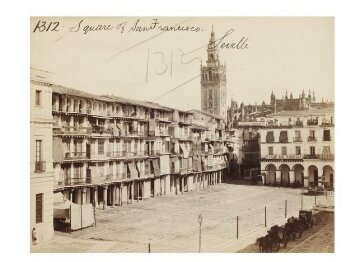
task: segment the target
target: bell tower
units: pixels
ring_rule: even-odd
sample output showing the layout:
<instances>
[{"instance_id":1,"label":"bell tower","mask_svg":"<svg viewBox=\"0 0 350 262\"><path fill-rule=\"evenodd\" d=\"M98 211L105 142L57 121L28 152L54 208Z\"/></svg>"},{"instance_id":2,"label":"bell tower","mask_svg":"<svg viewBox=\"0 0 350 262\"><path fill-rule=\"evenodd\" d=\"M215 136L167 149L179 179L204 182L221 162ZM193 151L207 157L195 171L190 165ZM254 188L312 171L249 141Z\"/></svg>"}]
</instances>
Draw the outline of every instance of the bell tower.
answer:
<instances>
[{"instance_id":1,"label":"bell tower","mask_svg":"<svg viewBox=\"0 0 350 262\"><path fill-rule=\"evenodd\" d=\"M215 33L212 27L212 31L210 36L209 43L207 49L207 58L206 65L201 65L201 110L215 115L223 117L225 121L227 120L226 97L226 65L222 65L219 58L219 52L218 48L215 43L216 42Z\"/></svg>"}]
</instances>

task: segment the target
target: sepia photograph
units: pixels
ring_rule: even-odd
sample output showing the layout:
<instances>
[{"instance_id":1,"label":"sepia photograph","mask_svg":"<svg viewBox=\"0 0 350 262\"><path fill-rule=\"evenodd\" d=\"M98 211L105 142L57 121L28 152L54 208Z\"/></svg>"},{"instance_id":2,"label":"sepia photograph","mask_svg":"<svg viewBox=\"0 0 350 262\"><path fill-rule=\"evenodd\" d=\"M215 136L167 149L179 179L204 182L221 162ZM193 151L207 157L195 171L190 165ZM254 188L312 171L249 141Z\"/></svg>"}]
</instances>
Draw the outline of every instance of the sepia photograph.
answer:
<instances>
[{"instance_id":1,"label":"sepia photograph","mask_svg":"<svg viewBox=\"0 0 350 262\"><path fill-rule=\"evenodd\" d=\"M334 17L328 16L154 16L30 16L30 23L30 134L30 222L27 234L31 253L334 253L335 174Z\"/></svg>"}]
</instances>

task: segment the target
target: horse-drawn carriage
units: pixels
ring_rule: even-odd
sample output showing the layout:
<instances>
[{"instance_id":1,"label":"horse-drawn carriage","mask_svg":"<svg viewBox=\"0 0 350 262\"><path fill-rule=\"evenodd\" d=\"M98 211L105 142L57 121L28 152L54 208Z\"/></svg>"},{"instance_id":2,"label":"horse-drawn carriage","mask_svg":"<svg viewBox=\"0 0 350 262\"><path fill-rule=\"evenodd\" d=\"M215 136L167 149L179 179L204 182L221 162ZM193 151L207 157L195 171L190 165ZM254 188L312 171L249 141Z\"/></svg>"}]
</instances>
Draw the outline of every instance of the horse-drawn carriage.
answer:
<instances>
[{"instance_id":1,"label":"horse-drawn carriage","mask_svg":"<svg viewBox=\"0 0 350 262\"><path fill-rule=\"evenodd\" d=\"M297 217L291 216L293 217L288 218L287 222L282 226L274 225L268 230L266 235L257 239L256 242L258 244L260 252L272 252L274 251L278 252L282 243L284 248L286 248L289 241L297 239L296 238L298 234L299 239L305 230L312 227L313 221L312 210L299 210L299 216Z\"/></svg>"}]
</instances>

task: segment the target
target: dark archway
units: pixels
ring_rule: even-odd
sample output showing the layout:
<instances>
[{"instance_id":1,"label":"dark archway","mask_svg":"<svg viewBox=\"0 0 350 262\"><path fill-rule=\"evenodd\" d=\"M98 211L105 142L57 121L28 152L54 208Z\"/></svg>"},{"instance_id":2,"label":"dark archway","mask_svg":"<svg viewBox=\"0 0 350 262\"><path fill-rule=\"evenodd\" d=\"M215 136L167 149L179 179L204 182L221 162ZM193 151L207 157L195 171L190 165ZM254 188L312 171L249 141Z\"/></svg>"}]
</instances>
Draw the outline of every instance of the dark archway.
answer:
<instances>
[{"instance_id":1,"label":"dark archway","mask_svg":"<svg viewBox=\"0 0 350 262\"><path fill-rule=\"evenodd\" d=\"M295 185L298 186L304 186L304 168L301 164L297 164L293 166L293 170L295 175Z\"/></svg>"},{"instance_id":2,"label":"dark archway","mask_svg":"<svg viewBox=\"0 0 350 262\"><path fill-rule=\"evenodd\" d=\"M270 165L267 165L265 169L266 171L266 184L269 185L274 185L276 182L276 171L277 169L275 165L272 164L268 164Z\"/></svg>"},{"instance_id":3,"label":"dark archway","mask_svg":"<svg viewBox=\"0 0 350 262\"><path fill-rule=\"evenodd\" d=\"M286 164L282 164L279 168L279 169L281 172L281 184L284 186L288 186L290 182L289 173L290 173L290 169L288 165Z\"/></svg>"},{"instance_id":4,"label":"dark archway","mask_svg":"<svg viewBox=\"0 0 350 262\"><path fill-rule=\"evenodd\" d=\"M308 169L309 179L309 185L312 186L318 186L318 168L316 166L312 165L311 166L310 165Z\"/></svg>"}]
</instances>

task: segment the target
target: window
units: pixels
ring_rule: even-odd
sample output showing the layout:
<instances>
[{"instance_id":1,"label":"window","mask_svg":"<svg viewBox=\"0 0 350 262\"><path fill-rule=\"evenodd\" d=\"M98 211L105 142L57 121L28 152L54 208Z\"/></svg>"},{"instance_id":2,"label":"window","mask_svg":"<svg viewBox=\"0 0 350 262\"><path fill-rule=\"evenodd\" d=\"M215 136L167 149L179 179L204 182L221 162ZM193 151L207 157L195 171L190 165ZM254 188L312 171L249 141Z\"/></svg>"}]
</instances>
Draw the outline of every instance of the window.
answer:
<instances>
[{"instance_id":1,"label":"window","mask_svg":"<svg viewBox=\"0 0 350 262\"><path fill-rule=\"evenodd\" d=\"M283 146L282 149L282 155L286 155L287 153L287 147Z\"/></svg>"},{"instance_id":2,"label":"window","mask_svg":"<svg viewBox=\"0 0 350 262\"><path fill-rule=\"evenodd\" d=\"M40 106L41 104L41 95L42 91L40 90L36 90L35 95L35 104L36 106Z\"/></svg>"},{"instance_id":3,"label":"window","mask_svg":"<svg viewBox=\"0 0 350 262\"><path fill-rule=\"evenodd\" d=\"M43 221L43 193L39 193L41 194L36 194L36 223L42 223Z\"/></svg>"},{"instance_id":4,"label":"window","mask_svg":"<svg viewBox=\"0 0 350 262\"><path fill-rule=\"evenodd\" d=\"M36 156L35 160L36 162L40 162L42 158L42 140L36 140Z\"/></svg>"},{"instance_id":5,"label":"window","mask_svg":"<svg viewBox=\"0 0 350 262\"><path fill-rule=\"evenodd\" d=\"M316 147L312 146L310 148L310 155L315 155L315 148Z\"/></svg>"},{"instance_id":6,"label":"window","mask_svg":"<svg viewBox=\"0 0 350 262\"><path fill-rule=\"evenodd\" d=\"M330 130L324 130L323 133L323 140L326 141L330 141L331 140L330 137Z\"/></svg>"},{"instance_id":7,"label":"window","mask_svg":"<svg viewBox=\"0 0 350 262\"><path fill-rule=\"evenodd\" d=\"M268 147L268 149L269 155L273 155L273 147Z\"/></svg>"},{"instance_id":8,"label":"window","mask_svg":"<svg viewBox=\"0 0 350 262\"><path fill-rule=\"evenodd\" d=\"M296 138L300 138L301 136L301 132L299 131L295 131L295 136Z\"/></svg>"},{"instance_id":9,"label":"window","mask_svg":"<svg viewBox=\"0 0 350 262\"><path fill-rule=\"evenodd\" d=\"M102 139L98 140L98 153L99 155L103 155L104 153L104 140L100 140Z\"/></svg>"},{"instance_id":10,"label":"window","mask_svg":"<svg viewBox=\"0 0 350 262\"><path fill-rule=\"evenodd\" d=\"M310 130L310 136L311 138L315 138L315 130Z\"/></svg>"},{"instance_id":11,"label":"window","mask_svg":"<svg viewBox=\"0 0 350 262\"><path fill-rule=\"evenodd\" d=\"M274 135L273 131L268 131L266 135L266 142L269 143L274 143Z\"/></svg>"},{"instance_id":12,"label":"window","mask_svg":"<svg viewBox=\"0 0 350 262\"><path fill-rule=\"evenodd\" d=\"M42 140L36 140L35 151L35 172L42 172L46 171L43 169L45 168L44 163L42 160Z\"/></svg>"},{"instance_id":13,"label":"window","mask_svg":"<svg viewBox=\"0 0 350 262\"><path fill-rule=\"evenodd\" d=\"M301 150L300 146L297 146L296 149L296 155L300 155L301 154Z\"/></svg>"},{"instance_id":14,"label":"window","mask_svg":"<svg viewBox=\"0 0 350 262\"><path fill-rule=\"evenodd\" d=\"M280 133L279 142L282 143L288 143L288 135L287 131L281 131Z\"/></svg>"}]
</instances>

